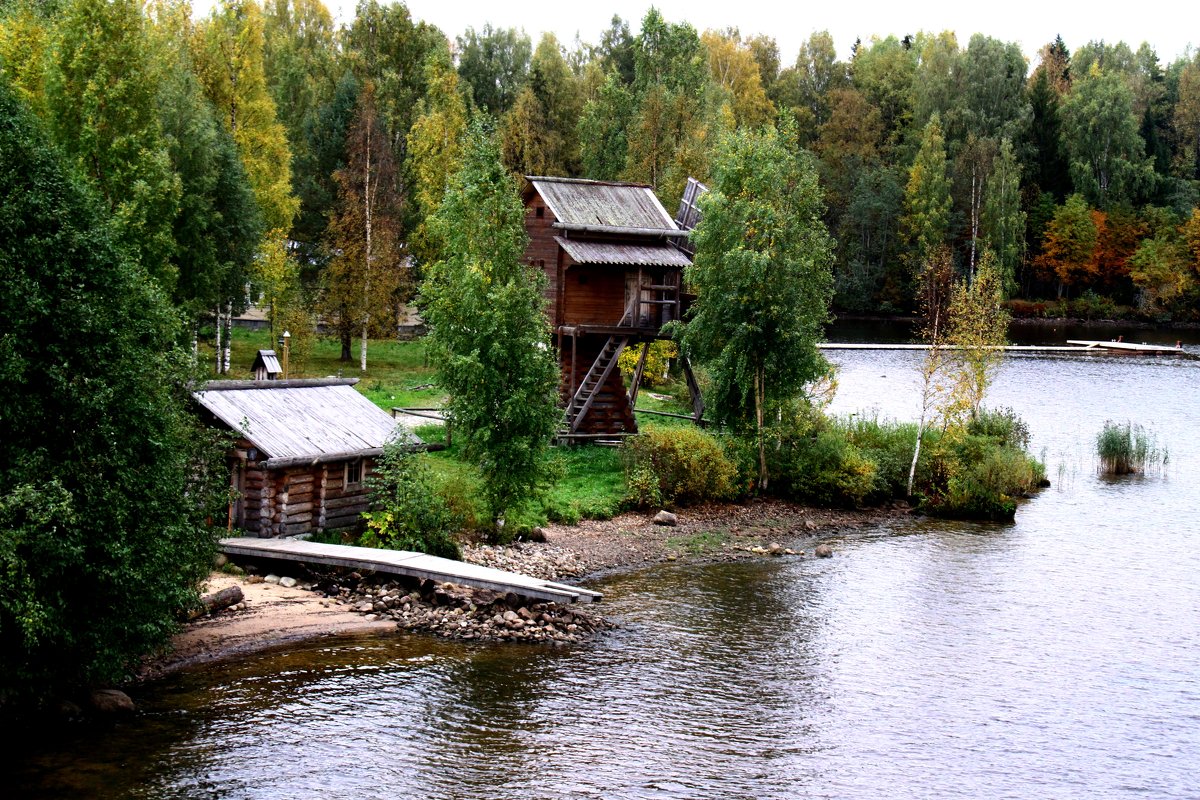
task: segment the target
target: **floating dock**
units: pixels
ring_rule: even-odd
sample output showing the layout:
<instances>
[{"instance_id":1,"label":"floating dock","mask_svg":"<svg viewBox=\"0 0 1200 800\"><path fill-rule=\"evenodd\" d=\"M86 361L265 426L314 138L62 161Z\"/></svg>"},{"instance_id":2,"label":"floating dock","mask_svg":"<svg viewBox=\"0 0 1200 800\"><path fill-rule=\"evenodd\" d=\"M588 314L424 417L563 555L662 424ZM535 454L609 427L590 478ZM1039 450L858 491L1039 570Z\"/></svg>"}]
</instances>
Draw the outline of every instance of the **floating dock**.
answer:
<instances>
[{"instance_id":1,"label":"floating dock","mask_svg":"<svg viewBox=\"0 0 1200 800\"><path fill-rule=\"evenodd\" d=\"M239 537L220 539L221 550L228 555L282 560L342 567L431 580L514 594L529 598L560 603L585 603L598 602L603 598L601 593L579 587L547 581L529 576L415 552L390 550L321 543L292 539Z\"/></svg>"}]
</instances>

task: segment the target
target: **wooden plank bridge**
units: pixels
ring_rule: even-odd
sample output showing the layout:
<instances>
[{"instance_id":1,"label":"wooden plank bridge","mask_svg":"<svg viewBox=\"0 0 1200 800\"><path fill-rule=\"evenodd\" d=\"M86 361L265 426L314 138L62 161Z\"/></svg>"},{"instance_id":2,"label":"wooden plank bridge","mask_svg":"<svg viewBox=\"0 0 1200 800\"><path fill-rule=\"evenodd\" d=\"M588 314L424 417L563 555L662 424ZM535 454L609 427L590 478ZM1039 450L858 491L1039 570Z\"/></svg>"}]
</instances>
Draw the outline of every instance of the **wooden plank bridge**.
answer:
<instances>
[{"instance_id":1,"label":"wooden plank bridge","mask_svg":"<svg viewBox=\"0 0 1200 800\"><path fill-rule=\"evenodd\" d=\"M544 580L525 575L409 551L388 550L311 542L297 539L238 537L221 539L220 548L227 555L281 560L350 568L457 584L477 588L511 593L529 598L560 603L585 603L598 602L603 598L601 593L579 587Z\"/></svg>"}]
</instances>

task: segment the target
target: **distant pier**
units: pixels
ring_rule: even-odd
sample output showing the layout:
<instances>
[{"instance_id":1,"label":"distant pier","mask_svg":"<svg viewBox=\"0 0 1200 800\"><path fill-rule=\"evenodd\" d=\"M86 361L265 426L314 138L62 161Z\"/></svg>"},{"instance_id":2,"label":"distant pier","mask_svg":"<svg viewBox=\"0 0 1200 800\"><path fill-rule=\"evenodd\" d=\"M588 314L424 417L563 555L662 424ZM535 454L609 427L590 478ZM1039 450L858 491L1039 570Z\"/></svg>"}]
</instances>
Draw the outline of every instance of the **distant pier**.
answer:
<instances>
[{"instance_id":1,"label":"distant pier","mask_svg":"<svg viewBox=\"0 0 1200 800\"><path fill-rule=\"evenodd\" d=\"M1067 345L1010 345L995 349L1002 349L1007 352L1037 354L1100 355L1123 355L1191 357L1178 343L1174 345L1138 344L1120 341L1068 340ZM823 350L928 350L932 346L927 344L854 343L821 343L816 346ZM942 349L953 350L959 347L948 345L941 345Z\"/></svg>"}]
</instances>

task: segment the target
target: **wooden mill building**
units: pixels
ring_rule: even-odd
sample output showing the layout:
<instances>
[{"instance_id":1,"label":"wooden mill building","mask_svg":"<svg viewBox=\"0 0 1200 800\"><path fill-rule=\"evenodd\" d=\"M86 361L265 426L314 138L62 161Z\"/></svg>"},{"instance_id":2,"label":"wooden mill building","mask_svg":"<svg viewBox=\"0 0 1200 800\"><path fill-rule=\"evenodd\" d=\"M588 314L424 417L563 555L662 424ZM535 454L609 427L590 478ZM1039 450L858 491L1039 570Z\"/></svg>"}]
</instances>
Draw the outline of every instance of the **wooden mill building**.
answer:
<instances>
[{"instance_id":1,"label":"wooden mill building","mask_svg":"<svg viewBox=\"0 0 1200 800\"><path fill-rule=\"evenodd\" d=\"M363 525L361 514L368 510L369 498L365 482L385 444L396 432L397 421L353 388L358 379L211 381L193 395L212 421L233 431L237 438L230 457L231 482L236 498L230 506L230 524L251 534L266 537L326 531L358 531Z\"/></svg>"},{"instance_id":2,"label":"wooden mill building","mask_svg":"<svg viewBox=\"0 0 1200 800\"><path fill-rule=\"evenodd\" d=\"M636 432L633 408L648 345L663 337L662 326L683 316L689 297L683 292L683 269L690 264L686 228L670 216L649 186L575 179L528 176L524 193L525 223L529 241L525 255L528 264L541 269L547 278L548 311L556 337L560 359L562 400L566 408L566 437ZM627 392L616 362L626 347L641 347L641 353L631 389ZM691 209L700 186L692 181L680 217L687 223L683 210Z\"/></svg>"}]
</instances>

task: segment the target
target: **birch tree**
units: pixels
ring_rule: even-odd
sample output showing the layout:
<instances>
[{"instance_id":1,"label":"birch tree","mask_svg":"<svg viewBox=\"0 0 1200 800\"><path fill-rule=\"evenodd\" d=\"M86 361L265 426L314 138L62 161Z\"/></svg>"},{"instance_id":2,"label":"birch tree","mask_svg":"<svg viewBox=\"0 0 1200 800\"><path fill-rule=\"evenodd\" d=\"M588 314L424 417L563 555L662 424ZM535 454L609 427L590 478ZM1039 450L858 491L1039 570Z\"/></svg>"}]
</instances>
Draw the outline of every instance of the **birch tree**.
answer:
<instances>
[{"instance_id":1,"label":"birch tree","mask_svg":"<svg viewBox=\"0 0 1200 800\"><path fill-rule=\"evenodd\" d=\"M824 361L816 349L832 293L832 242L822 221L823 201L813 160L790 151L774 131L759 133L740 131L725 138L717 148L710 190L702 199L703 217L694 234L697 257L685 276L698 295L682 334L683 352L708 367L713 379L713 410L717 420L754 433L759 455L759 488L766 491L769 479L766 457L767 430L787 406L800 398L805 385L824 373Z\"/></svg>"},{"instance_id":2,"label":"birch tree","mask_svg":"<svg viewBox=\"0 0 1200 800\"><path fill-rule=\"evenodd\" d=\"M368 82L361 91L355 117L347 138L347 165L334 174L339 196L326 232L326 244L331 257L323 279L322 312L333 321L341 342L343 361L350 361L350 341L355 331L360 335L360 370L366 372L368 339L373 325L383 331L391 328L386 324L394 295L402 283L402 249L399 239L400 198L396 192L396 170L389 141L376 109L374 85Z\"/></svg>"}]
</instances>

